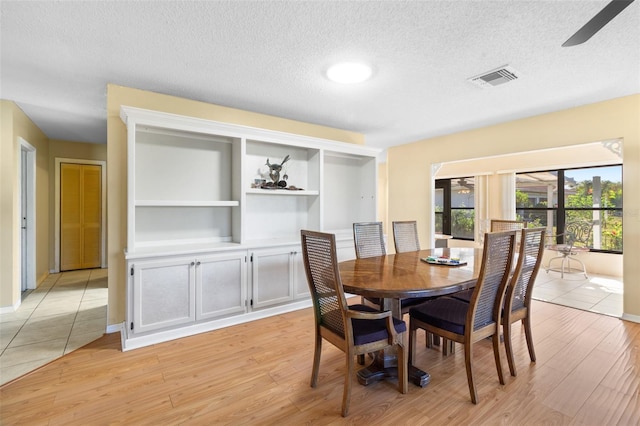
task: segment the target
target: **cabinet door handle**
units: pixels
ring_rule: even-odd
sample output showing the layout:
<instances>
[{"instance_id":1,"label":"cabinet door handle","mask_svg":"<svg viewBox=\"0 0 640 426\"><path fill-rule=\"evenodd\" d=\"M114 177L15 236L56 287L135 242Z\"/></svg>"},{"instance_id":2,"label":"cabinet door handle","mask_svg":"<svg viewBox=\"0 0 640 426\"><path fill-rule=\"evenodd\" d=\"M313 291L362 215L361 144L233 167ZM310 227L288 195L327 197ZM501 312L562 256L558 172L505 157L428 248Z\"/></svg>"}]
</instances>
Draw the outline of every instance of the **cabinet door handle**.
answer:
<instances>
[{"instance_id":1,"label":"cabinet door handle","mask_svg":"<svg viewBox=\"0 0 640 426\"><path fill-rule=\"evenodd\" d=\"M191 263L191 266L194 266L195 264L195 263L193 260Z\"/></svg>"},{"instance_id":2,"label":"cabinet door handle","mask_svg":"<svg viewBox=\"0 0 640 426\"><path fill-rule=\"evenodd\" d=\"M199 262L198 260L196 263L196 266L200 266L201 264L200 260Z\"/></svg>"}]
</instances>

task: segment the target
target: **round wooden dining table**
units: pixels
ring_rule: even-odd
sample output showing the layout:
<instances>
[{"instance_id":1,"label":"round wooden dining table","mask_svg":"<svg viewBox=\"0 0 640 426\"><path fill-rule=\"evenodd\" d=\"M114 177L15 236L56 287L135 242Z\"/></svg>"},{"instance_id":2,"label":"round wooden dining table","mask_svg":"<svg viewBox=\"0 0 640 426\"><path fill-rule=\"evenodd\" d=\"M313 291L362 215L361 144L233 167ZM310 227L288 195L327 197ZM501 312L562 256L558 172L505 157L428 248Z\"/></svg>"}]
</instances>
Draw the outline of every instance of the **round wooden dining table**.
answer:
<instances>
[{"instance_id":1,"label":"round wooden dining table","mask_svg":"<svg viewBox=\"0 0 640 426\"><path fill-rule=\"evenodd\" d=\"M392 311L394 317L402 319L401 306L401 299L432 297L450 294L473 287L479 275L483 249L467 248L437 248L425 250L350 260L338 263L344 292L358 295L383 299L383 309ZM394 377L397 359L391 349L377 355L372 365L358 372L359 383L367 385L388 376ZM414 367L410 367L410 379L418 386L424 387L430 380L429 374ZM425 262L428 257L458 259L461 264L453 266Z\"/></svg>"}]
</instances>

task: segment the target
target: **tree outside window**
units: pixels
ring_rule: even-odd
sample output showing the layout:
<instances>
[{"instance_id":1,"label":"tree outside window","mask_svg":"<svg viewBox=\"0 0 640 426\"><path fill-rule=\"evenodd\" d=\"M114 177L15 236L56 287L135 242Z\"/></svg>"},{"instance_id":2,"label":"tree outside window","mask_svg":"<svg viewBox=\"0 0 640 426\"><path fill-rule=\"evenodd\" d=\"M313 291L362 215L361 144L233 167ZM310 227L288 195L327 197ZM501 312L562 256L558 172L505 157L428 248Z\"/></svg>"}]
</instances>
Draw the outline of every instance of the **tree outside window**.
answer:
<instances>
[{"instance_id":1,"label":"tree outside window","mask_svg":"<svg viewBox=\"0 0 640 426\"><path fill-rule=\"evenodd\" d=\"M565 169L550 171L520 173L516 175L516 209L519 219L528 221L531 226L545 226L552 235L562 234L565 225L573 221L582 220L590 222L593 228L589 245L593 250L622 253L622 206L623 202L622 179L622 165L600 167Z\"/></svg>"}]
</instances>

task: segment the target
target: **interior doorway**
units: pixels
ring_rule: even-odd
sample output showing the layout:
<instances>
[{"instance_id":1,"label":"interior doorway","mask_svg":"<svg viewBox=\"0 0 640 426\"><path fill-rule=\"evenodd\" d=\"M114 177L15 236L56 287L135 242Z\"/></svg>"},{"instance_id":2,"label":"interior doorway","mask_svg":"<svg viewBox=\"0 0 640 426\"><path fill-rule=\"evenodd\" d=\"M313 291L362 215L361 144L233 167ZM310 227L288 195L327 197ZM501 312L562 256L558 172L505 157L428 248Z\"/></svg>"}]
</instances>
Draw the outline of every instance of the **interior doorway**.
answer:
<instances>
[{"instance_id":1,"label":"interior doorway","mask_svg":"<svg viewBox=\"0 0 640 426\"><path fill-rule=\"evenodd\" d=\"M101 261L101 165L62 163L60 173L61 179L60 222L61 235L60 250L60 271L66 271L100 267Z\"/></svg>"},{"instance_id":2,"label":"interior doorway","mask_svg":"<svg viewBox=\"0 0 640 426\"><path fill-rule=\"evenodd\" d=\"M54 256L55 272L89 268L106 268L106 161L59 158L55 158L55 251Z\"/></svg>"},{"instance_id":3,"label":"interior doorway","mask_svg":"<svg viewBox=\"0 0 640 426\"><path fill-rule=\"evenodd\" d=\"M35 182L36 177L35 174L36 149L24 139L20 138L20 181L20 253L21 257L20 270L21 284L20 288L22 292L36 288L35 277Z\"/></svg>"}]
</instances>

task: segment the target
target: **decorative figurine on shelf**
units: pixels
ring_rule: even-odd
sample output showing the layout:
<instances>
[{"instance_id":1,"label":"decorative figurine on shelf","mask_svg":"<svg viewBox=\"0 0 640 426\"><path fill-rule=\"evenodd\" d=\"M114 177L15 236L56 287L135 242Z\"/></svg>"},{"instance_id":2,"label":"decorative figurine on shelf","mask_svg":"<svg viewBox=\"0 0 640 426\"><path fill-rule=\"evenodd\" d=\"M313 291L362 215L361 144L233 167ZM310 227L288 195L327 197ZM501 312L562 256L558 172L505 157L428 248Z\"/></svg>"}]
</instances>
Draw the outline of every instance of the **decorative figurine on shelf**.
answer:
<instances>
[{"instance_id":1,"label":"decorative figurine on shelf","mask_svg":"<svg viewBox=\"0 0 640 426\"><path fill-rule=\"evenodd\" d=\"M274 185L278 187L285 188L287 184L285 180L280 181L280 173L284 164L290 159L289 155L286 155L280 164L271 164L268 158L266 164L269 168L269 176L272 180ZM285 179L288 178L285 174Z\"/></svg>"}]
</instances>

